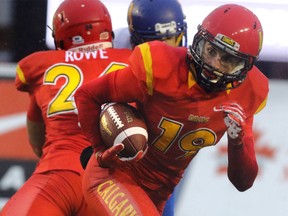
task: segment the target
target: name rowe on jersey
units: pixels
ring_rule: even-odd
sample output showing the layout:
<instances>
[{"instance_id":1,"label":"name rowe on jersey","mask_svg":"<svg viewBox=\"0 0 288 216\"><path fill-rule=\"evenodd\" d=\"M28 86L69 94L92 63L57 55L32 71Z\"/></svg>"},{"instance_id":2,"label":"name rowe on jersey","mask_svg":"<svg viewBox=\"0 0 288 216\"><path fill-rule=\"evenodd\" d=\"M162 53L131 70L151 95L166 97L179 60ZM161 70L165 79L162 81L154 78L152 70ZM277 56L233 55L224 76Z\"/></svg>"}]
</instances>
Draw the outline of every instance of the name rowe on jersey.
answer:
<instances>
[{"instance_id":1,"label":"name rowe on jersey","mask_svg":"<svg viewBox=\"0 0 288 216\"><path fill-rule=\"evenodd\" d=\"M107 50L101 49L90 52L82 52L66 51L65 54L65 62L69 62L80 61L84 59L88 59L86 60L93 59L108 59L109 57L107 53Z\"/></svg>"}]
</instances>

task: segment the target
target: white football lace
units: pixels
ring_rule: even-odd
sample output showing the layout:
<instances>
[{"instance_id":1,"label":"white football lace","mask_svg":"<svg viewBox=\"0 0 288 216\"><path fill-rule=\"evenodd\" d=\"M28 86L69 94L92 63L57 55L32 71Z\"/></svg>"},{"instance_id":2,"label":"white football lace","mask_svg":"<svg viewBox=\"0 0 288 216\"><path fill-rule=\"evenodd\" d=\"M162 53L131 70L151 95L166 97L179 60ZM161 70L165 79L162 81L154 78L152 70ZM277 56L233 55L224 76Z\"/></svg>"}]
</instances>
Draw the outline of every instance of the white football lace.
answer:
<instances>
[{"instance_id":1,"label":"white football lace","mask_svg":"<svg viewBox=\"0 0 288 216\"><path fill-rule=\"evenodd\" d=\"M110 107L109 108L108 106L107 111L112 120L115 124L117 128L118 129L122 129L120 128L124 127L124 125L120 118L118 114L115 110L113 106Z\"/></svg>"}]
</instances>

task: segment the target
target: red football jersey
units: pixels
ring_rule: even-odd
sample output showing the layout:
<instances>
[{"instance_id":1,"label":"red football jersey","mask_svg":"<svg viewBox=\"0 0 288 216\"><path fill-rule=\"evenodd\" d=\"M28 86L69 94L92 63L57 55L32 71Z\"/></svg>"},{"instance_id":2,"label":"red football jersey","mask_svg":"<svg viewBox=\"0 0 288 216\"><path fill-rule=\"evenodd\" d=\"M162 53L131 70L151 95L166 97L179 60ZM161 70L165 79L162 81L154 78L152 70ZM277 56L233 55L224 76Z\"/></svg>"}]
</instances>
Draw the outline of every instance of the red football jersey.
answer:
<instances>
[{"instance_id":1,"label":"red football jersey","mask_svg":"<svg viewBox=\"0 0 288 216\"><path fill-rule=\"evenodd\" d=\"M156 41L138 46L131 55L129 67L125 69L107 75L88 85L82 87L76 94L76 102L79 109L80 120L85 132L91 139L95 146L100 143L100 133L95 134L95 130L99 130L98 126L90 124L86 119L99 115L101 104L108 101L125 102L135 101L146 120L148 126L149 148L144 158L135 164L125 163L121 169L129 173L141 184L155 192L156 196L164 197L172 191L181 178L186 167L201 148L216 145L227 130L223 120L223 113L213 111L214 107L228 101L237 102L245 111L247 118L247 128L244 139L245 145L243 153L232 152L229 156L233 167L233 160L243 160L243 167L250 166L252 171L257 173L257 169L253 143L252 123L254 114L258 112L265 106L268 93L268 80L256 67L252 68L243 84L235 89L219 92L208 93L197 84L186 62L186 48L176 48L168 46L161 42ZM88 100L83 95L88 95L93 100ZM247 175L248 183L251 176ZM92 88L96 85L102 88ZM104 93L109 89L109 94Z\"/></svg>"},{"instance_id":2,"label":"red football jersey","mask_svg":"<svg viewBox=\"0 0 288 216\"><path fill-rule=\"evenodd\" d=\"M83 134L79 126L74 99L74 94L79 87L84 83L96 78L101 75L120 68L126 67L131 50L125 49L107 49L105 50L98 50L93 52L85 53L58 50L37 52L26 57L18 63L15 83L18 90L29 92L35 99L37 106L30 108L27 115L30 120L37 121L44 120L46 127L46 141L43 150L43 155L40 162L35 172L41 172L49 170L65 169L77 171L82 170L79 157L83 149L91 144Z\"/></svg>"}]
</instances>

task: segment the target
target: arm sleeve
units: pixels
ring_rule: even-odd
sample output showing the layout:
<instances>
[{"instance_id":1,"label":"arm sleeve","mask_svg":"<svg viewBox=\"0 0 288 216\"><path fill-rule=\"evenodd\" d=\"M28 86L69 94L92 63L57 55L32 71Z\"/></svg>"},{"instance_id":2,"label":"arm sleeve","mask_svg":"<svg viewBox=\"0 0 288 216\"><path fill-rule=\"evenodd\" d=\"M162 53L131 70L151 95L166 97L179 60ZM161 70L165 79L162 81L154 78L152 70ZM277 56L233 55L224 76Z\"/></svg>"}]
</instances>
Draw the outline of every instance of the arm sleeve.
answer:
<instances>
[{"instance_id":1,"label":"arm sleeve","mask_svg":"<svg viewBox=\"0 0 288 216\"><path fill-rule=\"evenodd\" d=\"M81 128L84 133L90 141L94 148L101 144L101 140L99 126L99 118L101 110L101 105L106 103L113 102L134 102L138 100L143 100L143 91L145 91L142 82L137 79L134 75L130 67L110 73L104 76L98 78L85 84L78 89L75 95L75 100L78 111L78 116Z\"/></svg>"},{"instance_id":2,"label":"arm sleeve","mask_svg":"<svg viewBox=\"0 0 288 216\"><path fill-rule=\"evenodd\" d=\"M256 178L258 171L258 166L255 153L254 147L254 143L252 127L253 123L253 116L247 119L245 129L244 127L245 133L242 145L236 146L231 144L231 139L230 141L228 137L228 177L232 184L240 191L244 191L250 188L253 184Z\"/></svg>"}]
</instances>

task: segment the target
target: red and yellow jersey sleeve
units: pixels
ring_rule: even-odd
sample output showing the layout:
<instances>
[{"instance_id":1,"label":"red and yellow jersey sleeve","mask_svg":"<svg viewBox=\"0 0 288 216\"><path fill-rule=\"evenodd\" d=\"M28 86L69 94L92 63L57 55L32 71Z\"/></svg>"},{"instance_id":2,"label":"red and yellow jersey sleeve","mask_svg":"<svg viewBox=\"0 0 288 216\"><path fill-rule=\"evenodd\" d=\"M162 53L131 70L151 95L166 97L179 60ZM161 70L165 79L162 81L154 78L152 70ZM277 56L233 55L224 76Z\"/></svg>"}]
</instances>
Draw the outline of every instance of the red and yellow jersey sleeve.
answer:
<instances>
[{"instance_id":1,"label":"red and yellow jersey sleeve","mask_svg":"<svg viewBox=\"0 0 288 216\"><path fill-rule=\"evenodd\" d=\"M130 65L136 77L141 81L145 82L147 89L148 94L152 95L154 89L158 91L164 91L168 94L173 92L166 86L174 86L181 81L181 76L179 76L178 72L183 70L179 68L187 68L187 64L183 61L183 57L186 52L186 48L181 47L177 48L171 47L163 42L158 41L154 41L150 43L145 43L138 46L133 53L130 58ZM187 73L183 73L184 80L186 80ZM172 59L167 62L167 58ZM176 79L171 79L172 76ZM163 86L162 83L167 83Z\"/></svg>"},{"instance_id":2,"label":"red and yellow jersey sleeve","mask_svg":"<svg viewBox=\"0 0 288 216\"><path fill-rule=\"evenodd\" d=\"M63 51L59 51L57 52L37 52L30 55L26 57L19 62L18 62L16 70L16 75L15 84L17 89L21 91L23 91L32 92L35 87L42 84L42 78L49 65L52 65L57 62L57 58L58 54L63 53ZM56 61L54 59L55 57Z\"/></svg>"}]
</instances>

